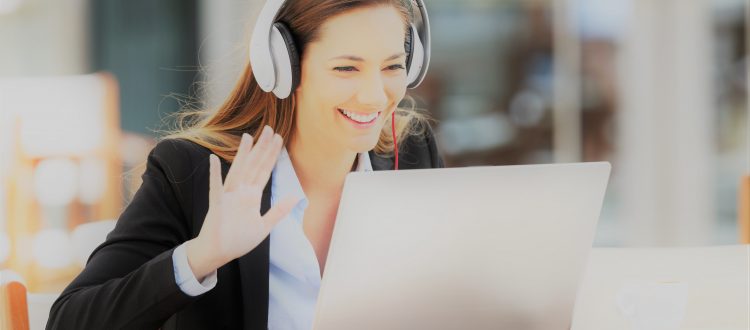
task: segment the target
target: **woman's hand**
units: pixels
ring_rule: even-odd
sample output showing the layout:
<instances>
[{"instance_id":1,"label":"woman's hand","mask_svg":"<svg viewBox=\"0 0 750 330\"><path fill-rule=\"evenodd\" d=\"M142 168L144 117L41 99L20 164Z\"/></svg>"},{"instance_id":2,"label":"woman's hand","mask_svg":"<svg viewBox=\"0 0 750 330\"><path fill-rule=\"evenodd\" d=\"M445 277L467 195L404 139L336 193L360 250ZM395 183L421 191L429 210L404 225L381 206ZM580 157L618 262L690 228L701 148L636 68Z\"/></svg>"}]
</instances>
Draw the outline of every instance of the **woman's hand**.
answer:
<instances>
[{"instance_id":1,"label":"woman's hand","mask_svg":"<svg viewBox=\"0 0 750 330\"><path fill-rule=\"evenodd\" d=\"M299 200L293 197L286 197L261 217L260 209L263 190L271 174L283 144L282 139L278 134L274 134L270 127L266 126L255 145L251 136L247 134L243 134L237 154L222 185L220 161L216 155L210 155L210 177L209 208L199 235L186 243L186 251L188 262L196 278L201 280L212 272L230 261L246 254L255 248L267 237L274 226L289 213Z\"/></svg>"}]
</instances>

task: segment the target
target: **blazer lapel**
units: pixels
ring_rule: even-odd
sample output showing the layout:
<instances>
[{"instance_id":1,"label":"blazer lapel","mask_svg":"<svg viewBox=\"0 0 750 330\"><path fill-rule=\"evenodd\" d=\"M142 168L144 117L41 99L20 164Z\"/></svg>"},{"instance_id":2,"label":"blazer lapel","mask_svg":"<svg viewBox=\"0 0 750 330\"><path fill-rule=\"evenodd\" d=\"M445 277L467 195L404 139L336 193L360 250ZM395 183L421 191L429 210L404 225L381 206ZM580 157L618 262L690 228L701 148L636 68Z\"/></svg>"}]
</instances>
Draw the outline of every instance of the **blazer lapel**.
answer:
<instances>
[{"instance_id":1,"label":"blazer lapel","mask_svg":"<svg viewBox=\"0 0 750 330\"><path fill-rule=\"evenodd\" d=\"M392 158L386 158L379 156L373 151L368 151L372 167L374 171L387 170L394 170L394 162Z\"/></svg>"},{"instance_id":2,"label":"blazer lapel","mask_svg":"<svg viewBox=\"0 0 750 330\"><path fill-rule=\"evenodd\" d=\"M270 235L263 242L250 252L238 259L242 291L243 307L243 321L245 330L258 329L267 329L269 289ZM271 177L264 189L261 202L261 214L265 214L270 209L271 203Z\"/></svg>"}]
</instances>

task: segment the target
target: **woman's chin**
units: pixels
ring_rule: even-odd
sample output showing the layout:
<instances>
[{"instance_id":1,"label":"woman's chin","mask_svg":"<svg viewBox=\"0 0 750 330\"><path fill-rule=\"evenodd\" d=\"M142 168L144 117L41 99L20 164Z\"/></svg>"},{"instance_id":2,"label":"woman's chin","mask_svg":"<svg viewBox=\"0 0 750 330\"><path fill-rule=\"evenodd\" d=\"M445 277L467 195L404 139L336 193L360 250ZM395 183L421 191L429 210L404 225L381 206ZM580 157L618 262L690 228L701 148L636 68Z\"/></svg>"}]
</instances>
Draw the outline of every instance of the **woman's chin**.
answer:
<instances>
[{"instance_id":1,"label":"woman's chin","mask_svg":"<svg viewBox=\"0 0 750 330\"><path fill-rule=\"evenodd\" d=\"M379 136L372 137L368 136L362 136L351 139L349 145L349 149L357 153L367 152L375 148L377 144Z\"/></svg>"}]
</instances>

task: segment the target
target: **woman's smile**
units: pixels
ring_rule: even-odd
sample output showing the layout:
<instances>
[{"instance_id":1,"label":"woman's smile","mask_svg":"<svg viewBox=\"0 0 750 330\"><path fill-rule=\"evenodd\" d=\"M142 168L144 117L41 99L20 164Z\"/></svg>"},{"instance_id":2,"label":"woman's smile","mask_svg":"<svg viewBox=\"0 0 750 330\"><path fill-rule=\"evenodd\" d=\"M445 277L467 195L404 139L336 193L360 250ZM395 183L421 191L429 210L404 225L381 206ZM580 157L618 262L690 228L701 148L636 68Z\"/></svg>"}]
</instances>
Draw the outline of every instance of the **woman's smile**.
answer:
<instances>
[{"instance_id":1,"label":"woman's smile","mask_svg":"<svg viewBox=\"0 0 750 330\"><path fill-rule=\"evenodd\" d=\"M355 128L364 129L370 128L374 126L382 111L367 113L357 112L339 108L337 110L345 120L354 126Z\"/></svg>"}]
</instances>

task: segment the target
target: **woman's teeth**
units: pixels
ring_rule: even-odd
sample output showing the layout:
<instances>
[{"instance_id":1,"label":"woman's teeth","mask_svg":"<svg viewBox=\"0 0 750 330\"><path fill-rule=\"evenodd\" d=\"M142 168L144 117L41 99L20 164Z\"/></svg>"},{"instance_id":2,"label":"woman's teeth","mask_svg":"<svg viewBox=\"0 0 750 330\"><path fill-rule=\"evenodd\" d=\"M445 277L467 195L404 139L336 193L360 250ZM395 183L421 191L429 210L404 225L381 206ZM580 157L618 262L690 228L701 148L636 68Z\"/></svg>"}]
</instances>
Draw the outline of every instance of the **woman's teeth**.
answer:
<instances>
[{"instance_id":1,"label":"woman's teeth","mask_svg":"<svg viewBox=\"0 0 750 330\"><path fill-rule=\"evenodd\" d=\"M360 123L366 123L370 122L376 118L379 114L379 112L368 114L370 115L362 115L342 109L338 109L340 112L348 117L353 120Z\"/></svg>"}]
</instances>

